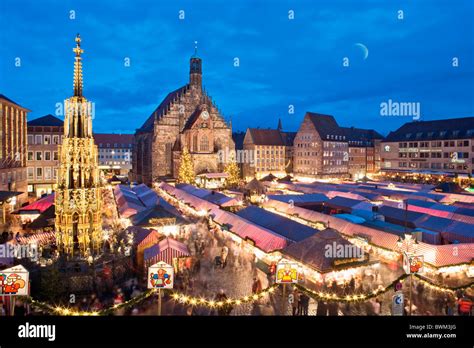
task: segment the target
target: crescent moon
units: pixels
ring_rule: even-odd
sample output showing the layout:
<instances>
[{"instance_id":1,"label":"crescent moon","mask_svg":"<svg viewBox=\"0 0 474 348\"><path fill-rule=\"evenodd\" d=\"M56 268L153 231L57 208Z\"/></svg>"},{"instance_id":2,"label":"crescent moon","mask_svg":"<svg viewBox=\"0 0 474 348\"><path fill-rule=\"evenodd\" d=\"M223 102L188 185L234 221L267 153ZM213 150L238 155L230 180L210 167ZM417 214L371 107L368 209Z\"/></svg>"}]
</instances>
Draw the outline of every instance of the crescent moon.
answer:
<instances>
[{"instance_id":1,"label":"crescent moon","mask_svg":"<svg viewBox=\"0 0 474 348\"><path fill-rule=\"evenodd\" d=\"M364 54L364 60L366 60L369 54L369 50L368 49L364 44L360 43L356 43L355 46L357 46L361 48L363 50Z\"/></svg>"}]
</instances>

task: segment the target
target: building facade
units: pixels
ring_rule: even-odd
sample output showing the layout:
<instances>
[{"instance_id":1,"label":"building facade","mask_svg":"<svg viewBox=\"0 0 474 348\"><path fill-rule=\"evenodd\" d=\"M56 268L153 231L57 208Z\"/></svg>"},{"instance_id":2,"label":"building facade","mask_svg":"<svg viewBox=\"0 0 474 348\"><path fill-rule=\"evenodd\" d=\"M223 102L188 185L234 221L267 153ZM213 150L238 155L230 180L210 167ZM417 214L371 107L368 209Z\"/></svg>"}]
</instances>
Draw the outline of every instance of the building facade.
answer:
<instances>
[{"instance_id":1,"label":"building facade","mask_svg":"<svg viewBox=\"0 0 474 348\"><path fill-rule=\"evenodd\" d=\"M56 217L55 221L56 241L59 252L69 257L87 257L100 252L102 241L102 187L99 173L98 152L92 133L92 104L83 96L82 67L82 55L83 51L80 46L81 41L79 34L76 38L74 73L74 95L65 101L64 137L63 142L59 147L59 155L60 167L55 198Z\"/></svg>"},{"instance_id":2,"label":"building facade","mask_svg":"<svg viewBox=\"0 0 474 348\"><path fill-rule=\"evenodd\" d=\"M259 179L269 174L272 174L278 177L284 177L292 172L293 142L296 133L288 132L283 132L281 128L280 123L278 129L264 129L248 128L243 143L243 179L250 180L255 177Z\"/></svg>"},{"instance_id":3,"label":"building facade","mask_svg":"<svg viewBox=\"0 0 474 348\"><path fill-rule=\"evenodd\" d=\"M19 202L27 199L27 159L26 155L27 149L27 130L26 123L28 110L0 93L0 191L17 191L22 193L18 198Z\"/></svg>"},{"instance_id":4,"label":"building facade","mask_svg":"<svg viewBox=\"0 0 474 348\"><path fill-rule=\"evenodd\" d=\"M107 175L115 175L113 174L128 176L132 168L133 148L134 137L133 134L115 134L95 133L94 136L95 142L98 147L99 155L99 168Z\"/></svg>"},{"instance_id":5,"label":"building facade","mask_svg":"<svg viewBox=\"0 0 474 348\"><path fill-rule=\"evenodd\" d=\"M177 178L182 148L186 147L190 152L196 174L218 172L223 170L225 163L220 163L218 154L222 151L234 151L234 145L232 138L231 125L226 122L212 99L204 90L202 84L202 60L195 55L190 59L190 75L188 84L170 93L166 97L135 134L134 140L133 171L133 180L149 184L160 178L169 177Z\"/></svg>"},{"instance_id":6,"label":"building facade","mask_svg":"<svg viewBox=\"0 0 474 348\"><path fill-rule=\"evenodd\" d=\"M341 127L344 131L346 135L346 139L348 143L348 152L349 156L348 163L348 171L352 179L356 180L371 175L378 173L380 170L380 143L383 138L383 136L374 130L370 129L363 129L352 127Z\"/></svg>"},{"instance_id":7,"label":"building facade","mask_svg":"<svg viewBox=\"0 0 474 348\"><path fill-rule=\"evenodd\" d=\"M42 195L51 193L55 188L58 174L59 164L59 159L58 146L62 143L63 131L63 121L52 115L47 115L27 122L27 128L28 132L27 137L28 142L27 163L28 193L37 197Z\"/></svg>"},{"instance_id":8,"label":"building facade","mask_svg":"<svg viewBox=\"0 0 474 348\"><path fill-rule=\"evenodd\" d=\"M344 178L349 176L349 162L348 143L346 137L346 132L338 125L333 116L307 112L299 129L294 140L293 155L293 170L295 177L302 179L306 178L310 179L321 178Z\"/></svg>"},{"instance_id":9,"label":"building facade","mask_svg":"<svg viewBox=\"0 0 474 348\"><path fill-rule=\"evenodd\" d=\"M431 174L453 174L470 175L474 174L474 117L466 117L464 118L448 119L432 121L419 121L406 123L394 132L390 132L386 139L381 142L382 172L388 174L418 173Z\"/></svg>"}]
</instances>

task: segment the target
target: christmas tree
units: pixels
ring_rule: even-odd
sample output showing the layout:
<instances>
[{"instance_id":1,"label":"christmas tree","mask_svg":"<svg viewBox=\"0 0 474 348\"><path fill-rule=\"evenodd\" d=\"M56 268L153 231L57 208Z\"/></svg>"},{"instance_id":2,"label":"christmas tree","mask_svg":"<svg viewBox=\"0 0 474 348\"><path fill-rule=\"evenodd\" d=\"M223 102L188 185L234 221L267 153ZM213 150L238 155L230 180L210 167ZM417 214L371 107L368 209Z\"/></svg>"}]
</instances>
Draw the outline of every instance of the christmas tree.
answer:
<instances>
[{"instance_id":1,"label":"christmas tree","mask_svg":"<svg viewBox=\"0 0 474 348\"><path fill-rule=\"evenodd\" d=\"M187 147L184 147L182 152L181 155L181 159L179 168L178 179L179 183L194 184L195 178L194 167L191 156L188 151Z\"/></svg>"},{"instance_id":2,"label":"christmas tree","mask_svg":"<svg viewBox=\"0 0 474 348\"><path fill-rule=\"evenodd\" d=\"M226 179L226 186L229 187L235 187L239 184L240 180L240 170L234 158L232 156L231 160L225 165L224 172L228 174L228 177Z\"/></svg>"}]
</instances>

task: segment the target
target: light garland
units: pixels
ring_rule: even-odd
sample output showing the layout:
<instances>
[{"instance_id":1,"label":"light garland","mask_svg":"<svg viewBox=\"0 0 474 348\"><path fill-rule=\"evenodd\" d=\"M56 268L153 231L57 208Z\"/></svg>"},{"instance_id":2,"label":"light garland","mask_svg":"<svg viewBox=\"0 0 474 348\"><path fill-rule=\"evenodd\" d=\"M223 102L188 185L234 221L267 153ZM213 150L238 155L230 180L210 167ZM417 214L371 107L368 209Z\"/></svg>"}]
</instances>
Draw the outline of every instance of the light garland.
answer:
<instances>
[{"instance_id":1,"label":"light garland","mask_svg":"<svg viewBox=\"0 0 474 348\"><path fill-rule=\"evenodd\" d=\"M120 304L116 304L108 308L97 311L79 311L68 307L56 306L29 298L27 300L32 306L55 315L72 316L99 316L110 315L116 310L133 307L151 296L158 293L158 289L151 289L136 297ZM171 298L177 302L194 306L202 306L210 308L220 308L226 305L241 305L255 302L263 298L267 295L275 293L276 288L281 284L275 284L252 295L248 295L238 298L229 298L224 301L218 301L201 297L195 297L185 294L172 291ZM409 275L403 274L387 286L378 285L380 286L371 292L364 294L356 294L339 296L335 293L311 290L299 284L294 284L295 287L304 292L314 299L335 302L343 302L347 303L358 302L364 302L376 297L384 294L394 287L396 283L405 281ZM459 290L463 290L474 286L474 282L460 286L451 288L437 285L418 275L414 274L416 278L431 289L442 292L449 293L454 293Z\"/></svg>"},{"instance_id":2,"label":"light garland","mask_svg":"<svg viewBox=\"0 0 474 348\"><path fill-rule=\"evenodd\" d=\"M224 301L217 301L210 299L193 297L185 294L181 294L176 292L171 295L171 298L177 302L184 304L189 304L195 306L202 306L210 308L218 308L222 307L226 305L241 305L247 303L252 303L260 299L265 297L266 295L274 293L275 290L278 285L279 284L275 284L259 292L252 295L247 295L240 298L229 298Z\"/></svg>"}]
</instances>

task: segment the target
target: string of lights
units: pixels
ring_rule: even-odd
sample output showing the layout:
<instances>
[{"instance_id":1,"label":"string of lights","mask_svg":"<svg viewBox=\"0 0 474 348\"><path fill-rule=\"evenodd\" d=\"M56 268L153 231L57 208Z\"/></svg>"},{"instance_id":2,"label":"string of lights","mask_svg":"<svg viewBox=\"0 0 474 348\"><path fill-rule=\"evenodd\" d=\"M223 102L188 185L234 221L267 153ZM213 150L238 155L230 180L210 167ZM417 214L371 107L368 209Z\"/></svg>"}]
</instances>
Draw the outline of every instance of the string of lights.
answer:
<instances>
[{"instance_id":1,"label":"string of lights","mask_svg":"<svg viewBox=\"0 0 474 348\"><path fill-rule=\"evenodd\" d=\"M30 298L27 301L33 306L51 314L69 316L99 316L110 315L116 310L132 308L153 295L157 294L157 289L151 289L125 302L97 311L81 311L65 306L53 305ZM171 298L177 302L194 306L202 306L210 308L219 308L228 305L237 306L248 303L252 303L261 299L270 294L274 293L276 289L280 284L275 284L257 293L237 298L229 298L223 301L218 301L201 297L194 297L187 294L176 292L171 292ZM340 296L335 293L311 290L299 284L294 284L294 287L304 292L314 299L335 302L364 302L380 295L384 294L395 286L399 282L403 282L409 275L403 274L387 286L380 286L371 292L364 294L356 294ZM474 286L474 282L456 287L445 287L437 285L430 281L416 274L415 277L430 288L437 291L453 293L459 290L463 290Z\"/></svg>"}]
</instances>

